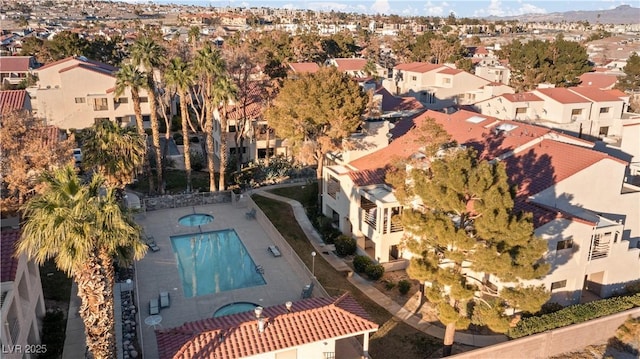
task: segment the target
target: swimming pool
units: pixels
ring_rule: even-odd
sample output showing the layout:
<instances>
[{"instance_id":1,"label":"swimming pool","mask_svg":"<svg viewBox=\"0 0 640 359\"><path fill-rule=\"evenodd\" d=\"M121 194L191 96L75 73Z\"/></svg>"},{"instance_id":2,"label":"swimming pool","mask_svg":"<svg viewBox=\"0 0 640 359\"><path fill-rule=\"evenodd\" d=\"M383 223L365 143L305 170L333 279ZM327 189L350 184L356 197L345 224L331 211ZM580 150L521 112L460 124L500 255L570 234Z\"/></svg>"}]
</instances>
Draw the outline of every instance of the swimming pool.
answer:
<instances>
[{"instance_id":1,"label":"swimming pool","mask_svg":"<svg viewBox=\"0 0 640 359\"><path fill-rule=\"evenodd\" d=\"M237 302L235 303L227 304L219 309L214 313L213 317L218 317L250 311L253 311L258 305L253 303L247 302Z\"/></svg>"},{"instance_id":2,"label":"swimming pool","mask_svg":"<svg viewBox=\"0 0 640 359\"><path fill-rule=\"evenodd\" d=\"M206 214L192 214L185 216L181 217L178 221L180 225L187 226L197 226L207 224L213 221L214 217L210 215Z\"/></svg>"},{"instance_id":3,"label":"swimming pool","mask_svg":"<svg viewBox=\"0 0 640 359\"><path fill-rule=\"evenodd\" d=\"M256 270L256 266L234 229L227 230L215 231L171 237L172 246L177 259L177 264L185 297L191 297L266 284L264 278L260 272Z\"/></svg>"}]
</instances>

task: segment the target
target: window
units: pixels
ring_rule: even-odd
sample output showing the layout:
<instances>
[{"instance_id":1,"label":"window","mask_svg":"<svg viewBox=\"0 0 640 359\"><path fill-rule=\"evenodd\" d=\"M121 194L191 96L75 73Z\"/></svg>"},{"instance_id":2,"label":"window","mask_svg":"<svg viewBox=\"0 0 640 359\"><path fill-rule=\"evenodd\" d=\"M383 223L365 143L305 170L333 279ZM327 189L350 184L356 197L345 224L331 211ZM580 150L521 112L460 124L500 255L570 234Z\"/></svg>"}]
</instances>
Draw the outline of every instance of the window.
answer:
<instances>
[{"instance_id":1,"label":"window","mask_svg":"<svg viewBox=\"0 0 640 359\"><path fill-rule=\"evenodd\" d=\"M553 282L551 285L551 291L555 291L554 290L566 287L567 281L565 280L561 280L563 281Z\"/></svg>"},{"instance_id":2,"label":"window","mask_svg":"<svg viewBox=\"0 0 640 359\"><path fill-rule=\"evenodd\" d=\"M128 103L128 98L126 97L122 97L114 99L114 103L119 104L124 104Z\"/></svg>"},{"instance_id":3,"label":"window","mask_svg":"<svg viewBox=\"0 0 640 359\"><path fill-rule=\"evenodd\" d=\"M81 103L85 103L86 101L84 97L76 97L75 99L75 103L79 104Z\"/></svg>"},{"instance_id":4,"label":"window","mask_svg":"<svg viewBox=\"0 0 640 359\"><path fill-rule=\"evenodd\" d=\"M516 108L516 114L526 114L527 108L525 107L518 107L520 108Z\"/></svg>"},{"instance_id":5,"label":"window","mask_svg":"<svg viewBox=\"0 0 640 359\"><path fill-rule=\"evenodd\" d=\"M148 97L140 97L140 103L147 103L149 102Z\"/></svg>"},{"instance_id":6,"label":"window","mask_svg":"<svg viewBox=\"0 0 640 359\"><path fill-rule=\"evenodd\" d=\"M236 132L236 126L234 125L229 125L228 128L228 132Z\"/></svg>"},{"instance_id":7,"label":"window","mask_svg":"<svg viewBox=\"0 0 640 359\"><path fill-rule=\"evenodd\" d=\"M604 108L600 108L599 113L600 111L600 115L601 114L609 113L610 108L608 107L602 107Z\"/></svg>"},{"instance_id":8,"label":"window","mask_svg":"<svg viewBox=\"0 0 640 359\"><path fill-rule=\"evenodd\" d=\"M611 232L607 232L603 234L599 233L595 234L592 238L589 261L590 260L602 258L606 258L608 255L612 234Z\"/></svg>"},{"instance_id":9,"label":"window","mask_svg":"<svg viewBox=\"0 0 640 359\"><path fill-rule=\"evenodd\" d=\"M337 198L337 195L340 191L340 183L337 179L330 175L327 181L327 194L331 197L335 199Z\"/></svg>"},{"instance_id":10,"label":"window","mask_svg":"<svg viewBox=\"0 0 640 359\"><path fill-rule=\"evenodd\" d=\"M582 109L573 109L571 115L574 116L581 115L582 113Z\"/></svg>"},{"instance_id":11,"label":"window","mask_svg":"<svg viewBox=\"0 0 640 359\"><path fill-rule=\"evenodd\" d=\"M98 124L99 123L109 121L109 118L107 117L101 117L97 118L94 118L94 123Z\"/></svg>"},{"instance_id":12,"label":"window","mask_svg":"<svg viewBox=\"0 0 640 359\"><path fill-rule=\"evenodd\" d=\"M443 84L446 84L444 85L449 84L451 83L451 79L449 78L443 78L443 82L442 80Z\"/></svg>"},{"instance_id":13,"label":"window","mask_svg":"<svg viewBox=\"0 0 640 359\"><path fill-rule=\"evenodd\" d=\"M599 136L607 136L608 134L609 127L608 126L604 126L599 128Z\"/></svg>"},{"instance_id":14,"label":"window","mask_svg":"<svg viewBox=\"0 0 640 359\"><path fill-rule=\"evenodd\" d=\"M94 97L93 102L94 111L104 111L108 110L108 107L107 98L95 98Z\"/></svg>"},{"instance_id":15,"label":"window","mask_svg":"<svg viewBox=\"0 0 640 359\"><path fill-rule=\"evenodd\" d=\"M325 352L323 353L324 359L335 359L335 352Z\"/></svg>"},{"instance_id":16,"label":"window","mask_svg":"<svg viewBox=\"0 0 640 359\"><path fill-rule=\"evenodd\" d=\"M273 157L274 155L274 148L270 148L268 149L260 149L257 150L258 158L263 159L267 157L267 150L268 150L269 156L269 157Z\"/></svg>"},{"instance_id":17,"label":"window","mask_svg":"<svg viewBox=\"0 0 640 359\"><path fill-rule=\"evenodd\" d=\"M557 243L556 251L557 250L569 249L573 247L573 241L572 239L568 239L566 240L562 240Z\"/></svg>"},{"instance_id":18,"label":"window","mask_svg":"<svg viewBox=\"0 0 640 359\"><path fill-rule=\"evenodd\" d=\"M412 76L411 80L412 78L412 81L417 81L417 77L416 76Z\"/></svg>"}]
</instances>

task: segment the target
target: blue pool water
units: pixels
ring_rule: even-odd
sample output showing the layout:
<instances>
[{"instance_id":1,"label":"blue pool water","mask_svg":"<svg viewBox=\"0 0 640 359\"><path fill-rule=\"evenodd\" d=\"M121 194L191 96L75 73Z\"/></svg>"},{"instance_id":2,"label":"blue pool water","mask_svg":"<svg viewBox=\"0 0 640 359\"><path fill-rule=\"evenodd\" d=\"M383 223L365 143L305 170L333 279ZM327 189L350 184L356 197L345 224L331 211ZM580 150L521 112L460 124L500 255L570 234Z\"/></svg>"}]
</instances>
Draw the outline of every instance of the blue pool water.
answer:
<instances>
[{"instance_id":1,"label":"blue pool water","mask_svg":"<svg viewBox=\"0 0 640 359\"><path fill-rule=\"evenodd\" d=\"M172 246L177 258L177 264L182 283L185 297L191 297L266 284L263 276L256 270L256 266L234 229L224 230L177 236L171 237Z\"/></svg>"},{"instance_id":2,"label":"blue pool water","mask_svg":"<svg viewBox=\"0 0 640 359\"><path fill-rule=\"evenodd\" d=\"M214 313L213 317L219 317L249 311L253 311L258 305L253 303L247 302L238 302L236 303L232 303L224 306L219 309Z\"/></svg>"},{"instance_id":3,"label":"blue pool water","mask_svg":"<svg viewBox=\"0 0 640 359\"><path fill-rule=\"evenodd\" d=\"M184 216L180 218L178 222L180 224L184 226L197 226L207 224L213 221L214 217L210 215L206 214L189 214L191 215Z\"/></svg>"}]
</instances>

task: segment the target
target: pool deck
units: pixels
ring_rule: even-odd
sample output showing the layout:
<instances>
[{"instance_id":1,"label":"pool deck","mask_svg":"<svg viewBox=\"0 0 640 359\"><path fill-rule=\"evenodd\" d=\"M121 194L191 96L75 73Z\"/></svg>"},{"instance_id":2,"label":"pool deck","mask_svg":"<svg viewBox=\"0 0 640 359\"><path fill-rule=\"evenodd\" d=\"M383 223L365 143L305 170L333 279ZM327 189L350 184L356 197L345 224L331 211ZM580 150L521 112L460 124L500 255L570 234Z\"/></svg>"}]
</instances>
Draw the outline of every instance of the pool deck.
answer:
<instances>
[{"instance_id":1,"label":"pool deck","mask_svg":"<svg viewBox=\"0 0 640 359\"><path fill-rule=\"evenodd\" d=\"M139 311L138 321L142 334L140 344L145 357L154 358L158 357L154 328L144 323L149 314L149 303L152 298L158 298L160 292L166 291L170 292L170 307L160 309L161 322L156 328L170 328L182 325L183 323L211 317L215 311L225 305L236 302L249 302L264 306L270 306L300 299L302 288L312 280L311 275L292 251L282 250L282 257L275 257L267 250L270 245L277 245L276 239L270 237L257 220L246 218L247 208L240 203L232 203L168 209L143 213L136 216L136 221L144 230L147 235L153 236L160 250L156 252L149 251L144 258L136 263L136 272L137 300ZM183 216L195 213L214 215L214 222L200 226L203 232L227 229L234 229L248 251L256 265L261 265L264 269L263 277L268 284L188 298L185 298L177 267L176 257L171 244L170 236L199 233L199 228L179 225L178 220Z\"/></svg>"}]
</instances>

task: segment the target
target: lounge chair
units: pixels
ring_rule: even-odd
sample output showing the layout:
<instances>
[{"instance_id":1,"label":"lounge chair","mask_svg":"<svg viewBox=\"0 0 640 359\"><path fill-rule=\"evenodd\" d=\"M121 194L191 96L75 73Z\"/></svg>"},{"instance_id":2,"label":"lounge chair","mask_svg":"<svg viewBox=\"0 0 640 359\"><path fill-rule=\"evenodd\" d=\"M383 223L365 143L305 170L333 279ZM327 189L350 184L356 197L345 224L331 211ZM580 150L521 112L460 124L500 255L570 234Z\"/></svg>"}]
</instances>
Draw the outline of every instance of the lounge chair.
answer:
<instances>
[{"instance_id":1,"label":"lounge chair","mask_svg":"<svg viewBox=\"0 0 640 359\"><path fill-rule=\"evenodd\" d=\"M156 252L160 250L160 248L156 243L153 236L148 236L146 240L146 243L149 248L154 252Z\"/></svg>"},{"instance_id":2,"label":"lounge chair","mask_svg":"<svg viewBox=\"0 0 640 359\"><path fill-rule=\"evenodd\" d=\"M250 211L245 213L246 218L249 219L255 219L256 217L256 209L254 208L253 207Z\"/></svg>"},{"instance_id":3,"label":"lounge chair","mask_svg":"<svg viewBox=\"0 0 640 359\"><path fill-rule=\"evenodd\" d=\"M281 252L280 252L278 247L274 245L268 247L268 251L275 257L279 257L281 256Z\"/></svg>"},{"instance_id":4,"label":"lounge chair","mask_svg":"<svg viewBox=\"0 0 640 359\"><path fill-rule=\"evenodd\" d=\"M255 269L257 273L264 274L264 268L260 265L256 265Z\"/></svg>"},{"instance_id":5,"label":"lounge chair","mask_svg":"<svg viewBox=\"0 0 640 359\"><path fill-rule=\"evenodd\" d=\"M160 302L160 308L168 308L170 305L170 301L169 292L165 292L160 292L159 298Z\"/></svg>"},{"instance_id":6,"label":"lounge chair","mask_svg":"<svg viewBox=\"0 0 640 359\"><path fill-rule=\"evenodd\" d=\"M311 298L313 291L314 287L314 283L312 283L307 285L303 288L301 296L303 300L304 299Z\"/></svg>"},{"instance_id":7,"label":"lounge chair","mask_svg":"<svg viewBox=\"0 0 640 359\"><path fill-rule=\"evenodd\" d=\"M149 303L149 314L151 315L155 315L159 314L159 307L158 298L152 298Z\"/></svg>"}]
</instances>

